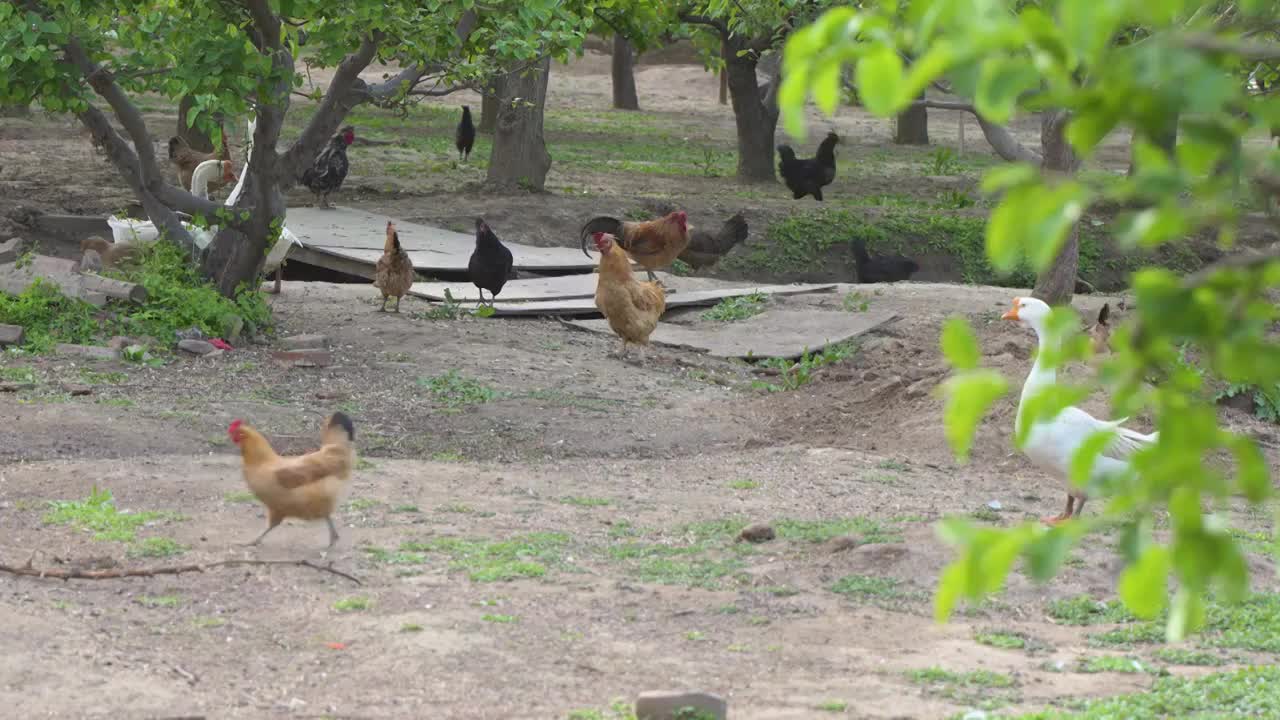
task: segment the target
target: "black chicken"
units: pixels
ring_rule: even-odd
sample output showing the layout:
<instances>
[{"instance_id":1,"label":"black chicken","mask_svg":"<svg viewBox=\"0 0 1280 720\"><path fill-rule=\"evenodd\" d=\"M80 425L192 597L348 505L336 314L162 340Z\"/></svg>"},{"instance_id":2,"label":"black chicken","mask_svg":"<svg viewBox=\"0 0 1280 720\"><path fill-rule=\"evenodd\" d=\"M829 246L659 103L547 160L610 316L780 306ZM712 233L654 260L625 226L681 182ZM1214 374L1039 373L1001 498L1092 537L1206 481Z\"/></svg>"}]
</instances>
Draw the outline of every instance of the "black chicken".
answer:
<instances>
[{"instance_id":1,"label":"black chicken","mask_svg":"<svg viewBox=\"0 0 1280 720\"><path fill-rule=\"evenodd\" d=\"M476 232L476 245L468 264L468 277L480 292L481 304L484 304L484 291L488 290L491 295L489 303L492 307L494 301L511 275L513 264L513 256L509 249L503 245L497 236L481 218L475 220Z\"/></svg>"},{"instance_id":2,"label":"black chicken","mask_svg":"<svg viewBox=\"0 0 1280 720\"><path fill-rule=\"evenodd\" d=\"M892 282L906 280L919 270L919 266L913 259L899 255L886 255L871 257L866 250L865 242L859 237L851 242L858 282L862 284Z\"/></svg>"},{"instance_id":3,"label":"black chicken","mask_svg":"<svg viewBox=\"0 0 1280 720\"><path fill-rule=\"evenodd\" d=\"M735 246L745 241L748 236L748 225L742 213L740 211L724 222L718 233L714 234L696 227L690 232L690 242L684 251L679 255L679 259L686 263L696 270L715 264Z\"/></svg>"},{"instance_id":4,"label":"black chicken","mask_svg":"<svg viewBox=\"0 0 1280 720\"><path fill-rule=\"evenodd\" d=\"M460 160L465 161L469 159L469 155L473 147L476 135L476 130L472 120L471 112L468 106L463 106L461 119L457 126L455 134L455 145L460 155Z\"/></svg>"},{"instance_id":5,"label":"black chicken","mask_svg":"<svg viewBox=\"0 0 1280 720\"><path fill-rule=\"evenodd\" d=\"M832 183L835 177L836 167L834 147L839 141L839 137L833 132L829 132L820 145L814 158L810 159L797 159L794 151L789 145L779 145L777 149L780 157L779 170L787 187L793 192L794 199L800 199L807 195L811 195L818 201L824 201L821 188Z\"/></svg>"},{"instance_id":6,"label":"black chicken","mask_svg":"<svg viewBox=\"0 0 1280 720\"><path fill-rule=\"evenodd\" d=\"M347 156L347 147L353 143L355 138L354 127L346 126L337 133L317 156L312 165L303 172L299 181L319 197L321 208L330 208L326 197L340 188L349 170L349 164Z\"/></svg>"}]
</instances>

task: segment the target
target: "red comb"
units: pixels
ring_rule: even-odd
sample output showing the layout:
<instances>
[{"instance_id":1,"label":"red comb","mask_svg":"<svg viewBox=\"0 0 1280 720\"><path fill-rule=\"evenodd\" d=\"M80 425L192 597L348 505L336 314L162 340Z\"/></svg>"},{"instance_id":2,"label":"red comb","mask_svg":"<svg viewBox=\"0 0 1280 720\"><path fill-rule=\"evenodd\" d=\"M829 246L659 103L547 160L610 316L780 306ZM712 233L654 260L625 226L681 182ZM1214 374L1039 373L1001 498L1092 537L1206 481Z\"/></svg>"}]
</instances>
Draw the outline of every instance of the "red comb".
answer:
<instances>
[{"instance_id":1,"label":"red comb","mask_svg":"<svg viewBox=\"0 0 1280 720\"><path fill-rule=\"evenodd\" d=\"M242 420L236 419L229 425L228 432L233 434L240 428L242 424Z\"/></svg>"},{"instance_id":2,"label":"red comb","mask_svg":"<svg viewBox=\"0 0 1280 720\"><path fill-rule=\"evenodd\" d=\"M603 237L605 233L601 232L594 232L593 235L593 239L596 241L600 241Z\"/></svg>"}]
</instances>

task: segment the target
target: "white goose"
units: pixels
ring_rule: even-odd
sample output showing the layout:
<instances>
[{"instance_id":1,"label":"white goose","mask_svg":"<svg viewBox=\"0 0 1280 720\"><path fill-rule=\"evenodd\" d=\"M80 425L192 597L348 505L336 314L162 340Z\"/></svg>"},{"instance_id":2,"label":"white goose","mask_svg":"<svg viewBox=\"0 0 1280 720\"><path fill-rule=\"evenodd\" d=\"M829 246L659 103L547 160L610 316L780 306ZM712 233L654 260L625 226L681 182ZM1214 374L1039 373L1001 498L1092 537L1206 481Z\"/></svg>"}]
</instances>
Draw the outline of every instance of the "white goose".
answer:
<instances>
[{"instance_id":1,"label":"white goose","mask_svg":"<svg viewBox=\"0 0 1280 720\"><path fill-rule=\"evenodd\" d=\"M1138 449L1157 440L1158 432L1146 435L1120 426L1127 418L1110 421L1099 420L1078 407L1069 406L1050 420L1037 422L1030 428L1022 451L1035 466L1063 480L1067 490L1066 508L1061 515L1043 518L1045 524L1054 525L1080 514L1087 498L1083 490L1074 486L1070 480L1070 465L1075 454L1088 437L1099 431L1112 431L1116 434L1109 446L1094 460L1090 482L1125 470L1128 465L1127 458ZM1016 432L1026 401L1041 389L1056 383L1056 370L1041 365L1046 334L1045 323L1050 313L1049 305L1035 298L1016 297L1013 301L1013 308L1002 315L1002 319L1018 321L1036 332L1040 349L1022 390L1015 425Z\"/></svg>"}]
</instances>

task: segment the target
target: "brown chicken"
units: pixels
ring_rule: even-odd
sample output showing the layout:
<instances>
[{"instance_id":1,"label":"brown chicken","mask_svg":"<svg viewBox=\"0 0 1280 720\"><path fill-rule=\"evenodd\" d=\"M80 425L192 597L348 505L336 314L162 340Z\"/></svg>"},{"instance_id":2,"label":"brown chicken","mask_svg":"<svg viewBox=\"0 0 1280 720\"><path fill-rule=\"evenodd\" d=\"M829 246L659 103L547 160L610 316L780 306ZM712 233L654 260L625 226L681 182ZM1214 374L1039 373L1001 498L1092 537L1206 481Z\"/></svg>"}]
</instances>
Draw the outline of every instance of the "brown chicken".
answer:
<instances>
[{"instance_id":1,"label":"brown chicken","mask_svg":"<svg viewBox=\"0 0 1280 720\"><path fill-rule=\"evenodd\" d=\"M602 232L617 238L617 243L646 271L650 281L656 280L653 270L671 265L687 247L690 241L689 227L686 212L676 210L659 219L642 222L623 221L607 216L599 216L588 221L581 230L581 243L584 254L588 255L587 240Z\"/></svg>"},{"instance_id":2,"label":"brown chicken","mask_svg":"<svg viewBox=\"0 0 1280 720\"><path fill-rule=\"evenodd\" d=\"M99 254L104 268L116 267L123 263L137 259L142 247L133 243L112 243L97 235L84 239L81 244L82 253L91 250Z\"/></svg>"},{"instance_id":3,"label":"brown chicken","mask_svg":"<svg viewBox=\"0 0 1280 720\"><path fill-rule=\"evenodd\" d=\"M409 290L415 279L415 275L412 262L401 246L393 223L388 221L386 228L386 238L383 254L376 263L374 286L380 290L382 295L382 305L379 312L385 312L388 299L393 296L396 300L394 311L398 313L401 299Z\"/></svg>"},{"instance_id":4,"label":"brown chicken","mask_svg":"<svg viewBox=\"0 0 1280 720\"><path fill-rule=\"evenodd\" d=\"M170 138L168 145L168 151L170 162L177 168L179 179L183 188L190 191L191 187L192 176L196 168L202 163L209 160L220 159L228 162L231 158L225 129L221 129L221 152L205 153L194 150L181 137L175 136ZM220 178L216 177L210 180L207 190L215 190L220 189L228 182L225 175Z\"/></svg>"},{"instance_id":5,"label":"brown chicken","mask_svg":"<svg viewBox=\"0 0 1280 720\"><path fill-rule=\"evenodd\" d=\"M1111 326L1109 322L1109 303L1104 303L1098 314L1096 322L1087 328L1086 333L1090 338L1091 347L1095 355L1100 355L1110 351L1110 342Z\"/></svg>"},{"instance_id":6,"label":"brown chicken","mask_svg":"<svg viewBox=\"0 0 1280 720\"><path fill-rule=\"evenodd\" d=\"M634 278L630 262L611 234L597 232L592 234L597 248L601 254L595 304L622 342L619 355L625 356L628 344L634 343L641 346L641 354L665 309L665 292L660 284L653 282L639 282Z\"/></svg>"},{"instance_id":7,"label":"brown chicken","mask_svg":"<svg viewBox=\"0 0 1280 720\"><path fill-rule=\"evenodd\" d=\"M284 457L277 454L262 434L236 419L227 429L232 440L241 448L244 479L252 493L268 508L268 527L249 545L256 545L287 517L309 520L325 519L329 527L330 548L337 542L339 535L331 517L340 496L347 486L355 463L354 428L351 419L340 411L329 417L322 429L320 449L300 456Z\"/></svg>"}]
</instances>

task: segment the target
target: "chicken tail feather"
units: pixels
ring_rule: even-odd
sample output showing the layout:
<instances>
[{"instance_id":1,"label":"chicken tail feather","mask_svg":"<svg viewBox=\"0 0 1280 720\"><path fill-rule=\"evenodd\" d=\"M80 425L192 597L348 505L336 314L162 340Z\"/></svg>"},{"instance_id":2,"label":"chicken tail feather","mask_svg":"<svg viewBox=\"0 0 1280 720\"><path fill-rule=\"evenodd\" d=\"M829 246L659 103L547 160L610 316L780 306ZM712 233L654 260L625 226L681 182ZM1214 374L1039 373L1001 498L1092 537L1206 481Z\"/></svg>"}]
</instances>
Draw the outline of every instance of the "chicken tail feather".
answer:
<instances>
[{"instance_id":1,"label":"chicken tail feather","mask_svg":"<svg viewBox=\"0 0 1280 720\"><path fill-rule=\"evenodd\" d=\"M598 216L588 221L582 228L580 236L582 250L586 256L590 257L587 247L587 243L592 237L594 233L601 232L612 235L621 240L623 233L622 229L623 223L618 219L607 216Z\"/></svg>"}]
</instances>

